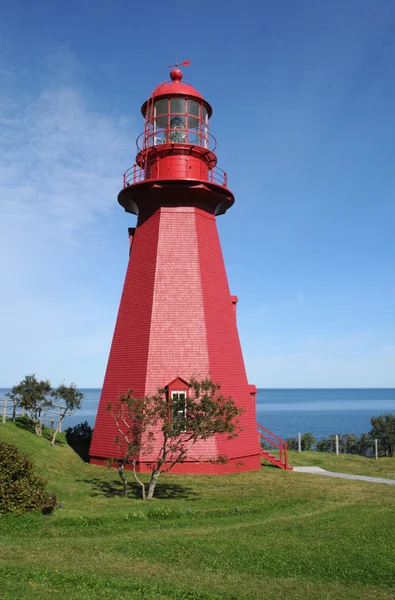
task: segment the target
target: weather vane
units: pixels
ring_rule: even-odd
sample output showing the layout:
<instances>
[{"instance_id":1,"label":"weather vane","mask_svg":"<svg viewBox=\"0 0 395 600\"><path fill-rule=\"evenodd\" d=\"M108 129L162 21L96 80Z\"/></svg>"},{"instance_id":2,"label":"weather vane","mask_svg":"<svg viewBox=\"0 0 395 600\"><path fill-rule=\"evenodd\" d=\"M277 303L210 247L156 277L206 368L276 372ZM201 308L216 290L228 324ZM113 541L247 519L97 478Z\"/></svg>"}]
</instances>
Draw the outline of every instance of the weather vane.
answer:
<instances>
[{"instance_id":1,"label":"weather vane","mask_svg":"<svg viewBox=\"0 0 395 600\"><path fill-rule=\"evenodd\" d=\"M178 62L178 58L176 58L176 63L172 65L169 65L168 68L176 67L181 66L190 66L191 62L191 60L186 60L180 63Z\"/></svg>"}]
</instances>

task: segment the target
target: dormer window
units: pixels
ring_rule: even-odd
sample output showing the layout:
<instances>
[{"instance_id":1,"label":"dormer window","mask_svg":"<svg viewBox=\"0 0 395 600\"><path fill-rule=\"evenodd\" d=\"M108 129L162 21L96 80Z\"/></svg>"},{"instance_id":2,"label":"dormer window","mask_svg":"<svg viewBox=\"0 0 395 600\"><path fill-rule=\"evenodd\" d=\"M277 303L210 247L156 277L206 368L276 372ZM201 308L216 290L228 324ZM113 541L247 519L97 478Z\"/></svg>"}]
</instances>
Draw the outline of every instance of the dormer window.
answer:
<instances>
[{"instance_id":1,"label":"dormer window","mask_svg":"<svg viewBox=\"0 0 395 600\"><path fill-rule=\"evenodd\" d=\"M186 400L187 396L185 391L171 391L171 415L173 420L178 420L186 418Z\"/></svg>"},{"instance_id":2,"label":"dormer window","mask_svg":"<svg viewBox=\"0 0 395 600\"><path fill-rule=\"evenodd\" d=\"M169 406L169 419L172 425L172 429L181 433L187 431L187 401L189 394L189 384L181 378L177 378L166 386L167 390L167 395Z\"/></svg>"}]
</instances>

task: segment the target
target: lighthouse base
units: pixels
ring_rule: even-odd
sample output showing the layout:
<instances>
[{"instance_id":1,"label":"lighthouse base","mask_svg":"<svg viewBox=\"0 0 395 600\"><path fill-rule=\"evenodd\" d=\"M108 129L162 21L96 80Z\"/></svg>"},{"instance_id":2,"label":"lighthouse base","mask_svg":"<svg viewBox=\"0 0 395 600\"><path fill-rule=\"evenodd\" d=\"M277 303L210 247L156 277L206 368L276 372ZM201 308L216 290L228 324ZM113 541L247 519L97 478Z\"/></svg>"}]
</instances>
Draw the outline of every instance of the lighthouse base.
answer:
<instances>
[{"instance_id":1,"label":"lighthouse base","mask_svg":"<svg viewBox=\"0 0 395 600\"><path fill-rule=\"evenodd\" d=\"M243 472L261 470L261 455L256 455L231 459L225 463L207 462L197 462L187 461L175 465L171 470L171 474L179 474L198 475L202 474L215 475L223 475ZM144 462L139 462L136 467L136 471L142 473L147 473L151 472L150 463ZM108 464L108 460L102 458L90 456L90 463L103 466ZM131 469L132 465L127 465L124 469ZM163 468L166 469L166 464Z\"/></svg>"}]
</instances>

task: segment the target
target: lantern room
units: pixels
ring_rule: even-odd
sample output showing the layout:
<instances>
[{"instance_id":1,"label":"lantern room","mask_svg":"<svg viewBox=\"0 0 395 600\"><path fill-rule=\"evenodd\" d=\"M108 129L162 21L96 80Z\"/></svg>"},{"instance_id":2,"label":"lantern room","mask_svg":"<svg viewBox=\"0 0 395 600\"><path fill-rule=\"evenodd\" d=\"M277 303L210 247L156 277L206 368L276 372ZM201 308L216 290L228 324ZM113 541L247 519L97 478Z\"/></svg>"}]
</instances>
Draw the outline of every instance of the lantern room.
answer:
<instances>
[{"instance_id":1,"label":"lantern room","mask_svg":"<svg viewBox=\"0 0 395 600\"><path fill-rule=\"evenodd\" d=\"M173 69L170 74L173 84L163 84L156 89L149 101L142 106L142 113L145 119L145 128L143 140L143 150L149 147L171 144L182 144L198 146L205 150L209 149L214 150L215 144L214 138L209 139L208 126L208 120L212 113L211 107L191 85L187 84L181 84L182 72L178 69Z\"/></svg>"},{"instance_id":2,"label":"lantern room","mask_svg":"<svg viewBox=\"0 0 395 600\"><path fill-rule=\"evenodd\" d=\"M196 193L189 196L188 203L196 197L196 205L202 202L202 182L210 185L210 200L215 214L221 214L234 203L233 195L227 188L227 175L217 166L216 141L209 131L209 120L212 115L212 107L193 86L184 82L181 70L177 66L170 71L170 80L157 85L148 100L142 105L141 112L144 119L144 131L137 139L137 153L134 165L124 173L124 188L119 197L119 201L126 211L139 214L141 209L147 207L147 199L153 188L172 186L172 202L182 186L200 186L199 201ZM143 206L140 191L141 183L145 188ZM165 203L165 195L161 194L160 203Z\"/></svg>"}]
</instances>

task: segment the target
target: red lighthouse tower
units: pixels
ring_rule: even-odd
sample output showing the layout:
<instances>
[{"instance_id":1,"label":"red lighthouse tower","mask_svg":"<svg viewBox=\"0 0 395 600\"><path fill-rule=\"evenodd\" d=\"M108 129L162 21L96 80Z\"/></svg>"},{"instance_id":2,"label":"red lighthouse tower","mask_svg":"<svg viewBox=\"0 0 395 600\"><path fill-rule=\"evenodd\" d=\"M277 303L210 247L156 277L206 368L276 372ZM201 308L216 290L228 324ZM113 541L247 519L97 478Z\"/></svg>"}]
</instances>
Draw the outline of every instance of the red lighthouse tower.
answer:
<instances>
[{"instance_id":1,"label":"red lighthouse tower","mask_svg":"<svg viewBox=\"0 0 395 600\"><path fill-rule=\"evenodd\" d=\"M141 109L144 120L144 133L138 138L136 164L124 174L124 186L117 199L127 212L138 215L137 227L130 230L130 256L90 450L91 463L102 464L107 457L116 457L118 450L113 441L117 434L112 418L105 410L108 401L116 401L120 394L133 387L135 396L154 394L158 388L167 386L169 394L188 394L187 383L191 375L207 375L220 384L222 394L231 396L245 411L241 418L242 432L237 438L230 440L221 435L196 445L184 463L176 466L172 471L188 473L224 473L260 469L261 453L256 426L255 403L256 387L248 384L236 323L236 297L230 294L215 218L225 213L234 203L233 195L227 186L227 175L217 167L216 141L208 131L212 108L196 89L182 81L182 72L176 67L170 73L171 81L158 85ZM224 464L216 464L212 459L225 454L229 460ZM143 456L139 465L143 472L151 456Z\"/></svg>"}]
</instances>

